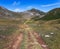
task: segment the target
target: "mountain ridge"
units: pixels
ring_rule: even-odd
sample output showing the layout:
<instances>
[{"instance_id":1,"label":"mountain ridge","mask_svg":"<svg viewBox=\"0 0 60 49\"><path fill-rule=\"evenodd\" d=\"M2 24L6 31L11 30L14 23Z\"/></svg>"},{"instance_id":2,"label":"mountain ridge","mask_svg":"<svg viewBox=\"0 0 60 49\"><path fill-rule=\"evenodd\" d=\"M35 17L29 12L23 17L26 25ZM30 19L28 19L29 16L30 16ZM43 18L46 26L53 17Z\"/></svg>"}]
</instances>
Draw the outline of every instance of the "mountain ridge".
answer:
<instances>
[{"instance_id":1,"label":"mountain ridge","mask_svg":"<svg viewBox=\"0 0 60 49\"><path fill-rule=\"evenodd\" d=\"M13 18L20 17L21 17L25 19L32 19L30 18L36 19L36 17L38 21L39 19L42 20L48 20L59 19L60 17L60 8L55 8L51 10L47 13L44 12L40 10L33 8L29 10L22 12L14 12L9 10L5 8L0 6L0 17L3 17L4 19L4 15L5 16L9 18L10 17L15 17Z\"/></svg>"},{"instance_id":2,"label":"mountain ridge","mask_svg":"<svg viewBox=\"0 0 60 49\"><path fill-rule=\"evenodd\" d=\"M60 8L57 8L50 10L45 16L40 19L42 20L49 20L60 19Z\"/></svg>"}]
</instances>

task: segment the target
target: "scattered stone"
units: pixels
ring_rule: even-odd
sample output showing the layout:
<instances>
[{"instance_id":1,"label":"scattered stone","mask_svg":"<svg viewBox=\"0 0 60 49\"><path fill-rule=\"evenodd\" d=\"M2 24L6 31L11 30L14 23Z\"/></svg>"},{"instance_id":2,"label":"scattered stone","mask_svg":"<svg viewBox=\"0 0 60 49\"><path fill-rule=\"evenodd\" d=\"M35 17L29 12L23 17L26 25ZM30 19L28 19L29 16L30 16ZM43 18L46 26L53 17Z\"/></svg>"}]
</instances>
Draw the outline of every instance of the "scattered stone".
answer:
<instances>
[{"instance_id":1,"label":"scattered stone","mask_svg":"<svg viewBox=\"0 0 60 49\"><path fill-rule=\"evenodd\" d=\"M45 35L45 37L50 37L50 35Z\"/></svg>"},{"instance_id":2,"label":"scattered stone","mask_svg":"<svg viewBox=\"0 0 60 49\"><path fill-rule=\"evenodd\" d=\"M53 32L49 34L55 34Z\"/></svg>"},{"instance_id":3,"label":"scattered stone","mask_svg":"<svg viewBox=\"0 0 60 49\"><path fill-rule=\"evenodd\" d=\"M41 46L43 47L47 47L47 45L42 44Z\"/></svg>"}]
</instances>

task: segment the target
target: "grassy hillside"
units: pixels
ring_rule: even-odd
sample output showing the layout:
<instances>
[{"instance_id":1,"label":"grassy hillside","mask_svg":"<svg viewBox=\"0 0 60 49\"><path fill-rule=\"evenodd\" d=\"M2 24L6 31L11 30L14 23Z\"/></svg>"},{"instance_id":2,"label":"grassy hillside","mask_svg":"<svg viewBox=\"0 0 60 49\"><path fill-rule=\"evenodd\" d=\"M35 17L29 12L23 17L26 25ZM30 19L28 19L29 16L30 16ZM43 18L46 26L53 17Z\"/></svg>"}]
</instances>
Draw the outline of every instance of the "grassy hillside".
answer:
<instances>
[{"instance_id":1,"label":"grassy hillside","mask_svg":"<svg viewBox=\"0 0 60 49\"><path fill-rule=\"evenodd\" d=\"M28 22L28 23L34 30L34 31L38 32L41 37L42 35L43 40L46 42L47 46L51 49L60 49L60 43L59 45L60 41L60 8L55 8L57 9L54 9L48 12L44 17L40 18L38 17L40 16L32 18L32 22ZM48 37L46 37L47 34Z\"/></svg>"},{"instance_id":2,"label":"grassy hillside","mask_svg":"<svg viewBox=\"0 0 60 49\"><path fill-rule=\"evenodd\" d=\"M54 9L48 12L45 16L40 19L42 20L51 20L60 19L60 8L55 8L57 9Z\"/></svg>"},{"instance_id":3,"label":"grassy hillside","mask_svg":"<svg viewBox=\"0 0 60 49\"><path fill-rule=\"evenodd\" d=\"M38 34L39 32L40 37L41 35L43 39L46 43L50 49L56 49L60 49L60 43L59 45L60 41L60 19L56 19L58 20L45 21L39 20L41 21L36 21L28 22L28 23L32 28L33 30L34 28L34 32L35 30ZM45 37L47 35L50 37ZM59 48L57 48L57 47L58 47Z\"/></svg>"},{"instance_id":4,"label":"grassy hillside","mask_svg":"<svg viewBox=\"0 0 60 49\"><path fill-rule=\"evenodd\" d=\"M19 29L18 24L21 24L21 22L16 20L2 19L0 19L0 49L3 49L7 47L7 44L8 46L11 41L12 43L12 41L16 34L17 35L19 33L15 31Z\"/></svg>"},{"instance_id":5,"label":"grassy hillside","mask_svg":"<svg viewBox=\"0 0 60 49\"><path fill-rule=\"evenodd\" d=\"M10 10L4 9L0 10L1 11L0 16L0 49L9 49L8 45L11 45L11 43L15 44L13 43L15 38L16 37L17 37L19 33L23 33L24 35L24 37L22 38L24 38L21 45L21 49L25 49L23 48L27 49L30 47L26 48L27 46L26 45L32 44L30 42L34 43L31 41L35 41L35 37L32 33L31 35L31 33L35 32L34 31L40 35L50 49L60 49L60 43L59 45L60 41L60 8L55 8L57 9L54 9L48 12L44 17L40 18L39 16L35 16L34 18L30 19L24 19L26 18L22 17L22 14L9 11ZM45 14L42 12L40 13L39 10L32 9L31 12L37 11L35 12L37 12L41 14ZM36 45L37 47L39 49L38 47L41 47L34 44L33 49ZM35 44L37 42L37 38L36 40ZM5 14L7 13L8 11L8 15ZM50 21L45 21L45 20L49 20ZM27 33L30 33L30 35L29 37L29 34ZM4 12L5 10L6 12L6 13ZM16 41L18 40L17 38ZM46 36L47 34L47 38ZM32 38L33 36L34 38Z\"/></svg>"}]
</instances>

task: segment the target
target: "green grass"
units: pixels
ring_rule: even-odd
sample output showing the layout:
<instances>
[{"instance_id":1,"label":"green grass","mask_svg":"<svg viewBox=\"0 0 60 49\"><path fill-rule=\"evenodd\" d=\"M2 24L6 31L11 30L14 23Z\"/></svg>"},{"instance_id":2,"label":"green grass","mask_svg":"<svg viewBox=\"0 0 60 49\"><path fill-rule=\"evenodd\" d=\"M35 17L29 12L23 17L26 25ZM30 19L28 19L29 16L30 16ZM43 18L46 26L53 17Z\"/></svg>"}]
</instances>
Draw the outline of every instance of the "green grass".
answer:
<instances>
[{"instance_id":1,"label":"green grass","mask_svg":"<svg viewBox=\"0 0 60 49\"><path fill-rule=\"evenodd\" d=\"M60 43L59 45L60 41L60 22L58 18L57 20L45 21L46 22L40 21L39 23L39 20L37 24L35 20L35 22L27 23L31 28L32 26L32 29L38 33L40 34L38 35L41 35L43 39L46 43L50 49L60 49ZM47 35L47 34L51 36L52 37L46 38L45 35ZM55 34L52 35L49 33L53 32Z\"/></svg>"},{"instance_id":2,"label":"green grass","mask_svg":"<svg viewBox=\"0 0 60 49\"><path fill-rule=\"evenodd\" d=\"M55 8L57 9L54 9L48 12L45 16L40 19L41 20L53 20L60 19L60 8Z\"/></svg>"},{"instance_id":3,"label":"green grass","mask_svg":"<svg viewBox=\"0 0 60 49\"><path fill-rule=\"evenodd\" d=\"M18 28L17 24L18 24L16 20L15 21L13 20L4 19L0 19L0 49L4 49L6 45L10 42L11 42L9 38L9 36L13 36L11 35L15 33L15 32Z\"/></svg>"}]
</instances>

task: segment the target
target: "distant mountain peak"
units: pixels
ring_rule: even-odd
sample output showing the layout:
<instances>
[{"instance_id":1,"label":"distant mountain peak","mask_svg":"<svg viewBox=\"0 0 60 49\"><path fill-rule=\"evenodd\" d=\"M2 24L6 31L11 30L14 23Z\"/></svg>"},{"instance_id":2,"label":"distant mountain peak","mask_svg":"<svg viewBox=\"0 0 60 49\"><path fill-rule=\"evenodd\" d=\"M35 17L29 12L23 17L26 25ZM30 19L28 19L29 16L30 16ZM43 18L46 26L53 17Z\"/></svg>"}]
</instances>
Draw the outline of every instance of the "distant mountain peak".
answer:
<instances>
[{"instance_id":1,"label":"distant mountain peak","mask_svg":"<svg viewBox=\"0 0 60 49\"><path fill-rule=\"evenodd\" d=\"M28 11L37 11L38 9L33 8Z\"/></svg>"},{"instance_id":2,"label":"distant mountain peak","mask_svg":"<svg viewBox=\"0 0 60 49\"><path fill-rule=\"evenodd\" d=\"M33 12L37 12L40 11L40 10L33 8L27 11Z\"/></svg>"},{"instance_id":3,"label":"distant mountain peak","mask_svg":"<svg viewBox=\"0 0 60 49\"><path fill-rule=\"evenodd\" d=\"M31 8L33 9L27 10L28 12L32 12L36 14L37 13L41 15L44 15L46 13L42 11L35 8Z\"/></svg>"}]
</instances>

